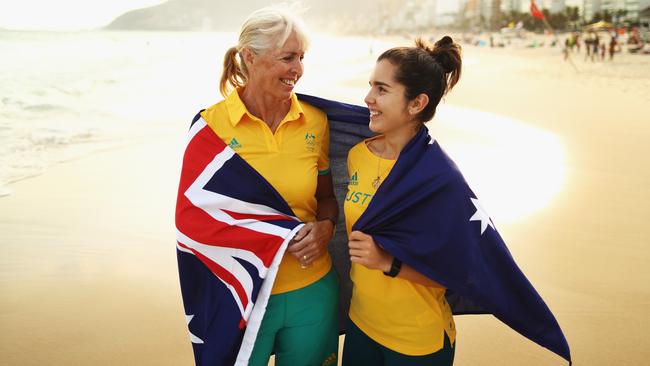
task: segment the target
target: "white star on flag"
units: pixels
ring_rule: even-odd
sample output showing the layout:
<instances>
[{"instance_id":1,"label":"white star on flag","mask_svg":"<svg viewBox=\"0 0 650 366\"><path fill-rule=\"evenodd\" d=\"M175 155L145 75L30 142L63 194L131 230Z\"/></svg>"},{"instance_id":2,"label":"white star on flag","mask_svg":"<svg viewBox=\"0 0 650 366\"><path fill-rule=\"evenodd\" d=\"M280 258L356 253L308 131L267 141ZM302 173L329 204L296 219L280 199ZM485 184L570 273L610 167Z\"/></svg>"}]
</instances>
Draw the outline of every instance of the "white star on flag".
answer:
<instances>
[{"instance_id":1,"label":"white star on flag","mask_svg":"<svg viewBox=\"0 0 650 366\"><path fill-rule=\"evenodd\" d=\"M481 221L481 236L487 228L489 226L496 230L488 214L482 207L477 199L469 197L477 210L474 214L469 221Z\"/></svg>"},{"instance_id":2,"label":"white star on flag","mask_svg":"<svg viewBox=\"0 0 650 366\"><path fill-rule=\"evenodd\" d=\"M190 339L192 343L202 344L205 342L193 334L188 330L190 337ZM186 322L188 326L194 316L195 315L187 315L186 313Z\"/></svg>"}]
</instances>

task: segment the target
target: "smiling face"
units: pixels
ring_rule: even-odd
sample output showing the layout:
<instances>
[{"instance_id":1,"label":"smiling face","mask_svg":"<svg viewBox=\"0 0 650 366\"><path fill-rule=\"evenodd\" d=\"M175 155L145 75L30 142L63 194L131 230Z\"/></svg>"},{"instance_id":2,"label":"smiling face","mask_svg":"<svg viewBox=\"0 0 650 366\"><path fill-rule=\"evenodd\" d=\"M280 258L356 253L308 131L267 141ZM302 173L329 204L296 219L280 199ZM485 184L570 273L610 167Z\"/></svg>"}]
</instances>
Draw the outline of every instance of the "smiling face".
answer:
<instances>
[{"instance_id":1,"label":"smiling face","mask_svg":"<svg viewBox=\"0 0 650 366\"><path fill-rule=\"evenodd\" d=\"M370 111L370 123L369 127L373 132L384 134L405 128L412 128L416 125L413 119L413 115L409 113L409 102L405 96L405 86L397 82L394 77L396 69L394 65L387 60L378 61L371 75L369 83L371 88L366 97L365 101Z\"/></svg>"},{"instance_id":2,"label":"smiling face","mask_svg":"<svg viewBox=\"0 0 650 366\"><path fill-rule=\"evenodd\" d=\"M247 85L266 96L282 100L289 99L293 90L295 85L302 75L304 70L303 64L304 52L303 46L295 32L292 32L285 43L279 48L273 48L259 54L254 54L251 50L246 50L244 57L249 75L249 79Z\"/></svg>"}]
</instances>

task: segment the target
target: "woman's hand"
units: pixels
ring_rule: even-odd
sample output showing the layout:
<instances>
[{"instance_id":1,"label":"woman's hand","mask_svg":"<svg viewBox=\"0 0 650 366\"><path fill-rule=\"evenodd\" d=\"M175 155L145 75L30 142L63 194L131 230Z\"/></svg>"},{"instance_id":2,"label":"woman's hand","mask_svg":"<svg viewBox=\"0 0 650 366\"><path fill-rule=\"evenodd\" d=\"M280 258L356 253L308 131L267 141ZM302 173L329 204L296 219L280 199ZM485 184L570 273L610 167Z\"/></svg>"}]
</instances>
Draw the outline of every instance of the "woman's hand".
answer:
<instances>
[{"instance_id":1,"label":"woman's hand","mask_svg":"<svg viewBox=\"0 0 650 366\"><path fill-rule=\"evenodd\" d=\"M303 267L307 267L327 252L327 247L334 234L334 224L329 220L324 220L306 223L296 234L289 244L287 251L299 260Z\"/></svg>"},{"instance_id":2,"label":"woman's hand","mask_svg":"<svg viewBox=\"0 0 650 366\"><path fill-rule=\"evenodd\" d=\"M392 256L380 247L379 247L371 236L359 231L352 231L349 236L349 250L351 262L360 264L368 268L386 272L390 271L393 259Z\"/></svg>"}]
</instances>

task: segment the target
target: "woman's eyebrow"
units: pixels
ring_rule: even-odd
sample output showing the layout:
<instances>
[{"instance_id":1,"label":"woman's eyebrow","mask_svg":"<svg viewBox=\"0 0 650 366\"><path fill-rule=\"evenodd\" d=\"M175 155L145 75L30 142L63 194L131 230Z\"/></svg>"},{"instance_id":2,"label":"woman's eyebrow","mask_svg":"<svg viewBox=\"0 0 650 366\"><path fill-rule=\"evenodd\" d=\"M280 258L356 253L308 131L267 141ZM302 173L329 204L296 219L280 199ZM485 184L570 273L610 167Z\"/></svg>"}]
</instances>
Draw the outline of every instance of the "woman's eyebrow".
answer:
<instances>
[{"instance_id":1,"label":"woman's eyebrow","mask_svg":"<svg viewBox=\"0 0 650 366\"><path fill-rule=\"evenodd\" d=\"M387 83L382 81L369 81L369 84L372 86L382 86L390 88L391 87L390 84Z\"/></svg>"}]
</instances>

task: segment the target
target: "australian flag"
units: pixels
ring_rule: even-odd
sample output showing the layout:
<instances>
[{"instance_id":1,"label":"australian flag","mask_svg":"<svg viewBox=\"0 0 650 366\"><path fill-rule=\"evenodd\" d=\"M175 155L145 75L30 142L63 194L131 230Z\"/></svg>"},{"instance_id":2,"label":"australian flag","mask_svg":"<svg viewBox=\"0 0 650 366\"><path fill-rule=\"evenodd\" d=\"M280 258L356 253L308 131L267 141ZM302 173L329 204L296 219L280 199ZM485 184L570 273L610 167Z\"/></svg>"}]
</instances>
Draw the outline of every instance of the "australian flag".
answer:
<instances>
[{"instance_id":1,"label":"australian flag","mask_svg":"<svg viewBox=\"0 0 650 366\"><path fill-rule=\"evenodd\" d=\"M270 184L232 150L208 127L199 115L193 120L184 157L176 211L178 265L186 318L197 365L247 365L281 259L291 238L302 225L284 200ZM492 314L519 333L570 361L569 347L554 316L515 262L492 221L454 163L430 137L427 129L423 127L401 153L391 172L379 188L370 204L353 228L369 234L387 251L418 271L446 287L448 300L455 314ZM330 125L330 163L340 210L345 198L347 181L346 160L350 147L372 134L368 129L369 112L366 108L299 94L299 98L327 112ZM345 317L350 298L349 259L344 226L341 221L329 249L341 281L341 316Z\"/></svg>"},{"instance_id":2,"label":"australian flag","mask_svg":"<svg viewBox=\"0 0 650 366\"><path fill-rule=\"evenodd\" d=\"M428 129L424 126L403 150L391 171L377 191L368 207L352 228L370 235L388 252L423 274L447 288L446 296L454 315L471 314L491 314L524 336L571 362L569 346L554 316L535 289L517 265L491 219L453 161L430 136ZM344 202L347 183L346 158L350 145L372 135L367 126L369 113L366 108L308 96L298 97L325 111L329 118L331 134L330 156L337 197L340 205ZM341 307L346 315L349 302L350 290L347 238L337 233L330 248L341 279Z\"/></svg>"},{"instance_id":3,"label":"australian flag","mask_svg":"<svg viewBox=\"0 0 650 366\"><path fill-rule=\"evenodd\" d=\"M288 243L302 225L286 202L268 182L220 139L198 114L192 123L184 156L176 208L177 256L185 314L196 365L247 365L278 268Z\"/></svg>"}]
</instances>

